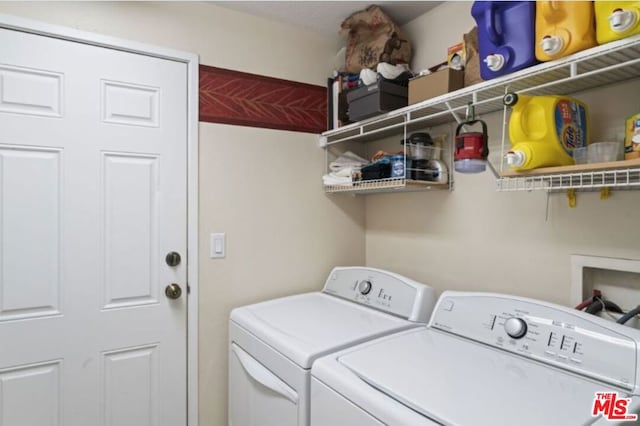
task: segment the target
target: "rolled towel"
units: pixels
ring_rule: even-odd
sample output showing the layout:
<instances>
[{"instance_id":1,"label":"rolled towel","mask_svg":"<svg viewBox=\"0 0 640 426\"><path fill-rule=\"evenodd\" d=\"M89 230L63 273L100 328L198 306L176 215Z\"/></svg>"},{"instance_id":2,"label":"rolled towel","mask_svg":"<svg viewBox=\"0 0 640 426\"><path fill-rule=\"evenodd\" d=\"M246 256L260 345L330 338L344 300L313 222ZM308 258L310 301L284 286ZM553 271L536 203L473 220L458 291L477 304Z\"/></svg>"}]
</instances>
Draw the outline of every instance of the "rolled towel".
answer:
<instances>
[{"instance_id":1,"label":"rolled towel","mask_svg":"<svg viewBox=\"0 0 640 426\"><path fill-rule=\"evenodd\" d=\"M338 185L345 186L351 186L352 182L351 177L340 177L329 174L323 176L323 184L326 186Z\"/></svg>"},{"instance_id":2,"label":"rolled towel","mask_svg":"<svg viewBox=\"0 0 640 426\"><path fill-rule=\"evenodd\" d=\"M345 167L345 168L334 171L329 174L330 176L335 177L346 177L350 179L352 178L352 173L354 169L354 167ZM359 166L358 168L355 169L359 169Z\"/></svg>"},{"instance_id":3,"label":"rolled towel","mask_svg":"<svg viewBox=\"0 0 640 426\"><path fill-rule=\"evenodd\" d=\"M347 151L341 155L334 161L329 164L329 167L332 172L334 172L348 168L361 167L365 165L369 164L369 161L363 158L358 156L351 151Z\"/></svg>"}]
</instances>

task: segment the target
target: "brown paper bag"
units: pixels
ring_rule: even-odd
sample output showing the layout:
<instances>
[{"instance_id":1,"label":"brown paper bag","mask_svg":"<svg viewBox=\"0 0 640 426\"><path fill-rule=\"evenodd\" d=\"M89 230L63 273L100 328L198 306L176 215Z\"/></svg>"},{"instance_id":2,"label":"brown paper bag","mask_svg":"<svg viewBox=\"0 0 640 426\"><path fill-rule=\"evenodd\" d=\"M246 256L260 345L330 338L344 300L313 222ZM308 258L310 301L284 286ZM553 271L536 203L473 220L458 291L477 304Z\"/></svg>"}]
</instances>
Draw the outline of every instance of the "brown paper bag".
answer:
<instances>
[{"instance_id":1,"label":"brown paper bag","mask_svg":"<svg viewBox=\"0 0 640 426\"><path fill-rule=\"evenodd\" d=\"M358 73L364 68L375 69L378 63L385 62L395 65L399 63L409 63L411 58L411 47L409 41L401 30L379 6L371 5L364 10L356 12L344 20L341 25L340 35L348 35L346 51L345 71L351 73Z\"/></svg>"},{"instance_id":2,"label":"brown paper bag","mask_svg":"<svg viewBox=\"0 0 640 426\"><path fill-rule=\"evenodd\" d=\"M464 72L464 86L466 87L483 81L480 75L480 70L479 55L478 42L477 27L474 27L471 31L463 35L465 54L465 60L466 62Z\"/></svg>"}]
</instances>

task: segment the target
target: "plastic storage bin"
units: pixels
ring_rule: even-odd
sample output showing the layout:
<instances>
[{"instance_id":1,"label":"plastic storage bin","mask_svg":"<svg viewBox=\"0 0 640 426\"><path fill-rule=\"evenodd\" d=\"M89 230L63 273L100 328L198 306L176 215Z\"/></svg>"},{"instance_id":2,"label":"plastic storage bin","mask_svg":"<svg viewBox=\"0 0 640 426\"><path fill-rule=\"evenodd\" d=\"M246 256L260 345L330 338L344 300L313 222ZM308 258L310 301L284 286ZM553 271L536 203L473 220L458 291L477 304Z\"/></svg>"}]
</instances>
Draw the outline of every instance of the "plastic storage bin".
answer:
<instances>
[{"instance_id":1,"label":"plastic storage bin","mask_svg":"<svg viewBox=\"0 0 640 426\"><path fill-rule=\"evenodd\" d=\"M634 35L640 33L640 1L605 1L597 0L594 2L596 25L596 35L598 43L602 44Z\"/></svg>"},{"instance_id":2,"label":"plastic storage bin","mask_svg":"<svg viewBox=\"0 0 640 426\"><path fill-rule=\"evenodd\" d=\"M536 58L541 61L547 61L559 58L597 45L596 40L593 3L589 1L553 1L536 1L536 39L535 48Z\"/></svg>"},{"instance_id":3,"label":"plastic storage bin","mask_svg":"<svg viewBox=\"0 0 640 426\"><path fill-rule=\"evenodd\" d=\"M489 80L528 67L537 63L535 55L535 2L523 1L516 2L508 1L475 1L470 11L477 24L480 61L480 72L482 79Z\"/></svg>"},{"instance_id":4,"label":"plastic storage bin","mask_svg":"<svg viewBox=\"0 0 640 426\"><path fill-rule=\"evenodd\" d=\"M572 155L575 148L587 146L589 127L587 106L579 100L570 97L550 95L546 96L528 96L509 93L504 97L504 103L512 108L509 124L509 135L512 146L507 155L507 161L510 167L515 170L527 170L542 167L570 165L574 163Z\"/></svg>"}]
</instances>

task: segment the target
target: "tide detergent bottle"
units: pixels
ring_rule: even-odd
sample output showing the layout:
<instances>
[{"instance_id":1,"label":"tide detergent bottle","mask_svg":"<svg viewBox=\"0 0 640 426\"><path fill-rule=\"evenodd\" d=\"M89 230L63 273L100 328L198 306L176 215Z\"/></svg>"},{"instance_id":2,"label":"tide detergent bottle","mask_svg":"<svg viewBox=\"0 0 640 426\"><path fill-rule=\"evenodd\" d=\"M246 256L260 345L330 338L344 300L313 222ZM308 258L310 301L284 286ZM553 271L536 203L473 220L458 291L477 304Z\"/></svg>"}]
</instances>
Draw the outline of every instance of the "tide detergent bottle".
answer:
<instances>
[{"instance_id":1,"label":"tide detergent bottle","mask_svg":"<svg viewBox=\"0 0 640 426\"><path fill-rule=\"evenodd\" d=\"M541 61L547 61L559 58L597 45L596 40L593 3L589 1L564 1L552 0L550 1L536 1L536 35L535 50L536 58Z\"/></svg>"},{"instance_id":2,"label":"tide detergent bottle","mask_svg":"<svg viewBox=\"0 0 640 426\"><path fill-rule=\"evenodd\" d=\"M507 162L511 168L517 171L527 170L542 167L569 165L573 164L572 149L587 146L589 133L589 123L587 106L579 100L570 97L553 95L543 96L529 96L509 93L504 96L504 103L513 109L509 120L509 135L512 146L506 155Z\"/></svg>"},{"instance_id":3,"label":"tide detergent bottle","mask_svg":"<svg viewBox=\"0 0 640 426\"><path fill-rule=\"evenodd\" d=\"M596 23L596 35L598 43L602 44L617 40L637 34L640 34L640 1L611 1L597 0L594 2Z\"/></svg>"},{"instance_id":4,"label":"tide detergent bottle","mask_svg":"<svg viewBox=\"0 0 640 426\"><path fill-rule=\"evenodd\" d=\"M535 2L529 1L475 1L470 11L478 26L478 41L480 61L480 72L482 79L487 80L507 74L528 67L537 63L534 46L535 38Z\"/></svg>"}]
</instances>

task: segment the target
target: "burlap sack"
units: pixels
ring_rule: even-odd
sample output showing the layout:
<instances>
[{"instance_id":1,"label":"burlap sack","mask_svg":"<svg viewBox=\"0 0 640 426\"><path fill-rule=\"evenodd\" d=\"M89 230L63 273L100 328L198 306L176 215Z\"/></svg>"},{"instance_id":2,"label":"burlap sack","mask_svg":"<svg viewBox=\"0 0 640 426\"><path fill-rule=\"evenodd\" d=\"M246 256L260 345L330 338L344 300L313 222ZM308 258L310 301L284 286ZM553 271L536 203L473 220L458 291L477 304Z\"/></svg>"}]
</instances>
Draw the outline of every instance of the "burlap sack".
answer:
<instances>
[{"instance_id":1,"label":"burlap sack","mask_svg":"<svg viewBox=\"0 0 640 426\"><path fill-rule=\"evenodd\" d=\"M364 68L375 69L378 63L385 62L393 64L404 63L409 63L411 58L411 47L409 41L401 30L379 6L371 5L364 10L356 12L344 20L341 25L340 34L348 36L346 51L345 70L350 73L358 73Z\"/></svg>"}]
</instances>

